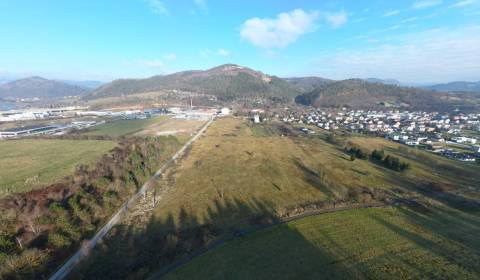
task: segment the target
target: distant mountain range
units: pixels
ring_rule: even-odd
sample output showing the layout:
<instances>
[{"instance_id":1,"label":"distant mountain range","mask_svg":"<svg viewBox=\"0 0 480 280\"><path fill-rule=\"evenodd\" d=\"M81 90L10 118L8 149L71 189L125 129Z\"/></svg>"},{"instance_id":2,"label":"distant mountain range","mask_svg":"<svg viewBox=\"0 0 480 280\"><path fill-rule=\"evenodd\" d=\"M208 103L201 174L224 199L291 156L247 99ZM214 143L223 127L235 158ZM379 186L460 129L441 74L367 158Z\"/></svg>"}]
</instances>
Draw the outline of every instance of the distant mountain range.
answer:
<instances>
[{"instance_id":1,"label":"distant mountain range","mask_svg":"<svg viewBox=\"0 0 480 280\"><path fill-rule=\"evenodd\" d=\"M241 99L264 98L287 102L295 101L300 104L322 107L346 107L367 109L378 108L395 108L413 110L432 110L443 111L458 108L469 110L480 107L480 96L461 94L440 93L427 89L415 87L403 87L399 81L392 79L385 80L373 78L363 80L355 79L336 81L318 77L308 77L280 78L244 67L232 64L227 64L203 71L186 71L163 76L156 76L145 79L126 79L113 81L98 88L84 97L88 99L94 99L104 97L111 97L165 90L180 90L213 95L222 101L232 101Z\"/></svg>"},{"instance_id":2,"label":"distant mountain range","mask_svg":"<svg viewBox=\"0 0 480 280\"><path fill-rule=\"evenodd\" d=\"M227 64L203 71L190 71L180 72L168 75L151 77L146 79L128 79L116 80L100 87L85 97L91 99L102 97L106 97L127 95L164 90L179 90L207 94L216 96L219 100L228 101L245 98L275 98L283 100L292 100L297 95L301 93L300 89L294 85L278 77L267 75L261 72L244 67L232 64Z\"/></svg>"},{"instance_id":3,"label":"distant mountain range","mask_svg":"<svg viewBox=\"0 0 480 280\"><path fill-rule=\"evenodd\" d=\"M370 83L377 83L389 85L401 85L401 82L395 79L384 79L372 78L368 78L364 80Z\"/></svg>"},{"instance_id":4,"label":"distant mountain range","mask_svg":"<svg viewBox=\"0 0 480 280\"><path fill-rule=\"evenodd\" d=\"M425 88L436 91L441 92L480 92L480 81L478 82L467 82L460 81L456 82L452 82L448 83L429 86L425 87Z\"/></svg>"},{"instance_id":5,"label":"distant mountain range","mask_svg":"<svg viewBox=\"0 0 480 280\"><path fill-rule=\"evenodd\" d=\"M95 89L105 84L104 82L91 80L82 81L66 80L58 80L56 81L61 82L67 84L81 87L91 89Z\"/></svg>"},{"instance_id":6,"label":"distant mountain range","mask_svg":"<svg viewBox=\"0 0 480 280\"><path fill-rule=\"evenodd\" d=\"M234 64L226 64L207 70L184 71L168 75L156 76L144 79L120 79L105 84L95 81L64 81L50 80L39 77L32 77L15 81L0 85L0 99L7 100L27 98L56 99L68 96L81 96L86 100L90 100L105 97L117 97L142 93L166 90L173 90L186 91L216 96L218 100L228 102L238 100L248 100L269 99L275 101L290 102L295 101L300 104L322 107L347 107L368 109L389 107L422 110L441 110L455 108L480 108L480 95L473 92L480 92L480 83L459 82L423 87L404 87L399 81L392 79L385 80L374 78L336 81L319 77L302 77L280 78Z\"/></svg>"},{"instance_id":7,"label":"distant mountain range","mask_svg":"<svg viewBox=\"0 0 480 280\"><path fill-rule=\"evenodd\" d=\"M41 99L56 99L71 96L80 96L89 92L89 89L76 85L72 85L54 80L50 80L39 77L31 77L14 81L0 85L0 98L6 100L28 99L32 99L36 98Z\"/></svg>"}]
</instances>

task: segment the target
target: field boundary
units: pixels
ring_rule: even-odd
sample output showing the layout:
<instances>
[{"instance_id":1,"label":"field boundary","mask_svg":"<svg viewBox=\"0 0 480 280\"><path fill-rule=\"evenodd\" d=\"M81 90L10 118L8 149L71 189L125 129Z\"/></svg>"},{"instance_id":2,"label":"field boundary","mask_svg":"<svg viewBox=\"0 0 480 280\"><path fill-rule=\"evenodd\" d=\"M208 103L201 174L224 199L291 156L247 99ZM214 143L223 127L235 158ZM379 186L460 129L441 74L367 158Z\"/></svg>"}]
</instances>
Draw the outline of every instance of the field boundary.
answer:
<instances>
[{"instance_id":1,"label":"field boundary","mask_svg":"<svg viewBox=\"0 0 480 280\"><path fill-rule=\"evenodd\" d=\"M148 189L152 186L154 181L162 176L162 175L170 165L176 162L184 153L190 145L194 143L212 123L215 119L213 116L205 125L201 127L189 141L183 145L181 149L176 152L169 160L160 167L156 173L147 180L136 194L135 194L122 205L117 212L95 235L92 239L83 243L80 249L65 262L53 275L48 278L51 280L59 280L64 279L83 258L88 256L90 252L115 225L129 212L129 208L140 198L144 195Z\"/></svg>"},{"instance_id":2,"label":"field boundary","mask_svg":"<svg viewBox=\"0 0 480 280\"><path fill-rule=\"evenodd\" d=\"M151 280L160 279L177 269L189 263L194 259L207 253L228 242L236 240L266 229L288 223L297 220L313 216L317 216L330 213L354 210L358 209L381 208L392 206L391 204L377 203L378 204L360 205L351 205L347 206L331 207L323 209L312 210L308 210L302 213L283 218L271 224L256 227L250 230L244 231L240 234L223 238L206 248L198 250L197 252L189 256L185 259L179 261L151 275L147 280Z\"/></svg>"}]
</instances>

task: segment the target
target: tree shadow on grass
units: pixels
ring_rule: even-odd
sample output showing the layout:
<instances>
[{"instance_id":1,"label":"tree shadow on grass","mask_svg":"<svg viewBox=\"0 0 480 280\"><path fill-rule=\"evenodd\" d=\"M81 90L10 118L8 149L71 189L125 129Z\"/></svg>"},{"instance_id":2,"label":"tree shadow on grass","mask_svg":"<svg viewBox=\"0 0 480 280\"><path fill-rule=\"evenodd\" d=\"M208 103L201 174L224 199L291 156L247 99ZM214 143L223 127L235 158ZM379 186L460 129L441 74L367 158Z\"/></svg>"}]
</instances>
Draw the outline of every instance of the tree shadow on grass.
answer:
<instances>
[{"instance_id":1,"label":"tree shadow on grass","mask_svg":"<svg viewBox=\"0 0 480 280\"><path fill-rule=\"evenodd\" d=\"M390 175L384 178L389 182L394 185L400 186L407 190L420 194L426 198L438 201L449 207L462 211L472 213L480 213L480 201L462 196L457 193L458 186L446 183L434 182L420 179L414 180L403 175L401 172L390 171ZM453 189L448 189L446 186Z\"/></svg>"},{"instance_id":2,"label":"tree shadow on grass","mask_svg":"<svg viewBox=\"0 0 480 280\"><path fill-rule=\"evenodd\" d=\"M226 242L240 240L254 232L272 225L281 223L268 203L255 199L248 202L243 202L237 199L225 200L215 200L214 206L208 209L207 214L200 219L194 214L182 208L177 216L170 213L163 219L159 219L153 216L145 227L129 226L122 224L115 227L112 232L70 275L69 279L144 279L153 273L156 278L160 278L174 269L213 248L219 247ZM285 279L287 275L293 276L324 275L324 271L317 269L313 271L302 271L302 262L307 262L308 268L314 267L313 263L322 264L334 263L335 259L314 246L299 233L292 230L284 233L288 241L281 253L287 254L289 250L301 250L306 252L314 259L290 260L275 270L264 270L263 279L275 276ZM244 252L246 258L251 259L247 264L256 268L252 272L261 273L259 264L269 260L260 260L254 261L257 255L255 250L264 250L271 247L262 248L263 243L259 243L254 246L252 251ZM350 275L349 271L338 265L331 272L332 279L337 275ZM229 275L233 278L242 279L241 275L235 275L234 271L223 271L225 276ZM246 268L247 276L259 279L253 274L249 275ZM281 249L281 244L275 249Z\"/></svg>"},{"instance_id":3,"label":"tree shadow on grass","mask_svg":"<svg viewBox=\"0 0 480 280\"><path fill-rule=\"evenodd\" d=\"M422 263L428 260L421 260L420 264L412 260L408 261L409 265L422 275L422 277L433 278L443 277L448 278L454 278L458 277L459 273L468 274L467 278L480 275L480 270L478 265L480 262L480 255L475 251L470 249L458 250L459 248L451 238L453 236L443 236L441 231L438 228L434 231L428 232L429 224L417 220L409 222L422 226L426 226L428 228L419 231L405 228L390 222L385 219L378 216L372 216L373 219L390 230L421 248L440 258L443 265L448 265L449 269L442 271L438 271L438 267L424 266ZM425 238L426 235L421 233L429 233L430 238ZM409 215L415 215L412 211Z\"/></svg>"},{"instance_id":4,"label":"tree shadow on grass","mask_svg":"<svg viewBox=\"0 0 480 280\"><path fill-rule=\"evenodd\" d=\"M480 219L478 215L466 212L462 212L455 209L443 207L436 207L431 211L421 213L408 208L400 208L400 210L407 220L413 224L419 225L442 237L456 242L463 245L467 248L475 250L480 256L480 240L477 235L480 231Z\"/></svg>"},{"instance_id":5,"label":"tree shadow on grass","mask_svg":"<svg viewBox=\"0 0 480 280\"><path fill-rule=\"evenodd\" d=\"M362 259L363 250L350 251L360 245L361 239L346 238L355 244L343 244L342 239L334 238L336 232L327 231L319 225L309 229L318 232L315 240L308 239L295 227L281 223L271 205L264 201L256 199L246 202L235 199L221 199L214 202L205 215L200 218L194 213L181 208L178 214L169 214L163 219L152 217L144 227L120 225L115 228L110 236L70 275L70 279L160 279L164 278L185 279L363 279L394 276L396 272L395 267L405 269L406 275L432 276L432 267L427 265L428 260L414 261L408 259L410 246L393 252L388 249L366 259ZM451 246L443 246L434 239L427 238L419 232L404 228L382 216L373 215L368 217L387 229L411 243L459 267L465 267L464 272L471 273L478 273L474 267L478 259L478 254L472 258ZM429 229L432 221L416 214L402 212L412 224L419 223ZM441 237L438 228L432 228L432 232ZM321 239L323 246L316 243L316 239ZM456 241L450 235L447 240ZM474 231L478 223L469 230ZM438 270L438 264L433 268Z\"/></svg>"}]
</instances>

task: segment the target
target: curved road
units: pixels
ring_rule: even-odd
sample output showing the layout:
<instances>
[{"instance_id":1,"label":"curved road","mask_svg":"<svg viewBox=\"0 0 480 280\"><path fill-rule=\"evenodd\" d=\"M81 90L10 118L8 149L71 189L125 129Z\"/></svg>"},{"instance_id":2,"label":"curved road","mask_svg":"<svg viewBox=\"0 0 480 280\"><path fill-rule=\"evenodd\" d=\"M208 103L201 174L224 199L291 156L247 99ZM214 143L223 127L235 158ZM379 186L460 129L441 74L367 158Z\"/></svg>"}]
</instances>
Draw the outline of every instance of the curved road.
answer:
<instances>
[{"instance_id":1,"label":"curved road","mask_svg":"<svg viewBox=\"0 0 480 280\"><path fill-rule=\"evenodd\" d=\"M64 279L83 258L89 254L89 253L96 245L120 220L129 210L129 207L133 205L150 187L152 182L162 176L162 175L168 167L183 155L188 147L199 138L204 131L209 127L214 120L214 116L178 151L140 188L140 190L121 206L117 213L102 227L92 239L82 245L82 247L63 264L49 279L52 280L57 280Z\"/></svg>"}]
</instances>

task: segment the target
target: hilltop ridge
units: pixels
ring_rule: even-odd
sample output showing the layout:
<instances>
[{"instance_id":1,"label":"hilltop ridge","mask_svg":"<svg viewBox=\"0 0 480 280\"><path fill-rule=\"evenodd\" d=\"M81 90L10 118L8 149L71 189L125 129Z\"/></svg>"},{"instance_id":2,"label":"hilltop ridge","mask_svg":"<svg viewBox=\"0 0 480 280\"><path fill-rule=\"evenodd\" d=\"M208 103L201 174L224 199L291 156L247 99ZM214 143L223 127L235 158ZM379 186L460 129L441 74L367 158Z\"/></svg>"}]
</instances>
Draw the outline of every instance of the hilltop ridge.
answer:
<instances>
[{"instance_id":1,"label":"hilltop ridge","mask_svg":"<svg viewBox=\"0 0 480 280\"><path fill-rule=\"evenodd\" d=\"M87 96L87 98L92 99L102 97L109 97L164 90L181 90L213 95L219 99L227 101L242 98L276 98L290 100L299 94L299 90L294 86L283 80L275 76L271 76L249 68L233 64L225 64L204 71L200 70L184 71L166 75L159 75L144 79L126 79L116 80L102 86Z\"/></svg>"}]
</instances>

